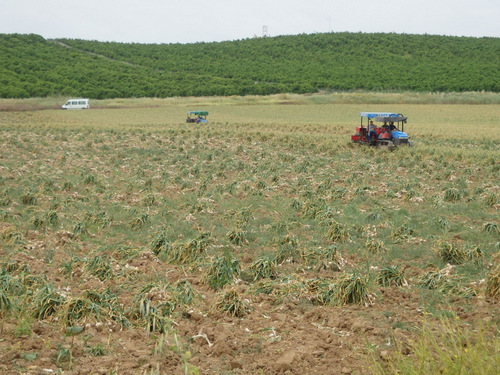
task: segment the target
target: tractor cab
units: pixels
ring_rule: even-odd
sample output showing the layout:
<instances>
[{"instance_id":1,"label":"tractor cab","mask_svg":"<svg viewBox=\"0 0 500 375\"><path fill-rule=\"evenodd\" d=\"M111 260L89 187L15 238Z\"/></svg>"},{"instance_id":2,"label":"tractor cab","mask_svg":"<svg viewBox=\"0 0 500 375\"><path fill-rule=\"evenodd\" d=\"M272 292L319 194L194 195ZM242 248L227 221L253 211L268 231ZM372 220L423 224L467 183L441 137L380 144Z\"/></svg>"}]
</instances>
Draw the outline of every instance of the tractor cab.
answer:
<instances>
[{"instance_id":1,"label":"tractor cab","mask_svg":"<svg viewBox=\"0 0 500 375\"><path fill-rule=\"evenodd\" d=\"M186 123L207 123L208 121L207 119L208 113L207 111L187 111Z\"/></svg>"},{"instance_id":2,"label":"tractor cab","mask_svg":"<svg viewBox=\"0 0 500 375\"><path fill-rule=\"evenodd\" d=\"M401 145L413 146L413 142L409 140L408 134L404 132L404 127L407 122L407 117L397 113L377 112L360 112L361 123L359 127L356 127L356 134L351 136L351 140L355 143L380 147L387 147L391 150Z\"/></svg>"}]
</instances>

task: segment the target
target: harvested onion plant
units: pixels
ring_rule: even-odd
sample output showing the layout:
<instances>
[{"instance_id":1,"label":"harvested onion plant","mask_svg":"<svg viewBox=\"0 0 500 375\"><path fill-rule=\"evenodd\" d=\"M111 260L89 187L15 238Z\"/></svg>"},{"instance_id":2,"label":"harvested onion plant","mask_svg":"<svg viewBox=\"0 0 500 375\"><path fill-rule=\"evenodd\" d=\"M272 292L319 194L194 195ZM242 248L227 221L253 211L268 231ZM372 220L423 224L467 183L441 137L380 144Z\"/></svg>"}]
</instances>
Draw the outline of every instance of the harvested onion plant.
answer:
<instances>
[{"instance_id":1,"label":"harvested onion plant","mask_svg":"<svg viewBox=\"0 0 500 375\"><path fill-rule=\"evenodd\" d=\"M485 292L487 296L495 299L499 299L500 297L500 263L499 263L488 273L486 283L486 288Z\"/></svg>"},{"instance_id":2,"label":"harvested onion plant","mask_svg":"<svg viewBox=\"0 0 500 375\"><path fill-rule=\"evenodd\" d=\"M249 311L250 307L249 303L245 300L241 296L236 289L226 289L219 292L218 296L214 305L214 310L223 312L230 315L237 317L242 317L246 315Z\"/></svg>"},{"instance_id":3,"label":"harvested onion plant","mask_svg":"<svg viewBox=\"0 0 500 375\"><path fill-rule=\"evenodd\" d=\"M366 277L363 276L356 273L346 273L337 278L334 283L329 284L318 290L317 297L318 302L325 305L332 304L330 305L342 306L348 304L361 304L363 305L369 301L369 298Z\"/></svg>"},{"instance_id":4,"label":"harvested onion plant","mask_svg":"<svg viewBox=\"0 0 500 375\"><path fill-rule=\"evenodd\" d=\"M249 269L252 275L253 281L257 281L263 279L276 279L278 276L278 271L276 259L273 257L268 255L266 256L262 256L258 259L252 263Z\"/></svg>"},{"instance_id":5,"label":"harvested onion plant","mask_svg":"<svg viewBox=\"0 0 500 375\"><path fill-rule=\"evenodd\" d=\"M466 251L462 248L453 243L445 242L441 241L437 243L437 244L434 250L437 255L443 262L453 264L453 265L462 264L468 257Z\"/></svg>"},{"instance_id":6,"label":"harvested onion plant","mask_svg":"<svg viewBox=\"0 0 500 375\"><path fill-rule=\"evenodd\" d=\"M336 221L334 221L330 223L329 228L327 234L327 238L333 242L345 242L349 240L350 238L350 234L349 229L346 225Z\"/></svg>"},{"instance_id":7,"label":"harvested onion plant","mask_svg":"<svg viewBox=\"0 0 500 375\"><path fill-rule=\"evenodd\" d=\"M55 315L59 312L60 308L66 300L66 298L50 284L44 284L38 291L34 297L31 303L31 307L30 312L35 319L43 320Z\"/></svg>"},{"instance_id":8,"label":"harvested onion plant","mask_svg":"<svg viewBox=\"0 0 500 375\"><path fill-rule=\"evenodd\" d=\"M207 270L203 278L204 282L209 285L212 289L218 290L224 287L225 285L233 283L236 277L238 277L240 272L240 262L232 256L230 252L226 251L225 253L219 256L215 257L207 267Z\"/></svg>"},{"instance_id":9,"label":"harvested onion plant","mask_svg":"<svg viewBox=\"0 0 500 375\"><path fill-rule=\"evenodd\" d=\"M301 257L308 266L318 271L322 269L335 271L336 272L340 271L345 265L346 262L337 249L337 247L333 245L323 248L302 250Z\"/></svg>"},{"instance_id":10,"label":"harvested onion plant","mask_svg":"<svg viewBox=\"0 0 500 375\"><path fill-rule=\"evenodd\" d=\"M395 286L399 287L409 285L404 275L403 270L400 270L398 266L389 266L378 271L376 279L377 283L385 287L390 286Z\"/></svg>"}]
</instances>

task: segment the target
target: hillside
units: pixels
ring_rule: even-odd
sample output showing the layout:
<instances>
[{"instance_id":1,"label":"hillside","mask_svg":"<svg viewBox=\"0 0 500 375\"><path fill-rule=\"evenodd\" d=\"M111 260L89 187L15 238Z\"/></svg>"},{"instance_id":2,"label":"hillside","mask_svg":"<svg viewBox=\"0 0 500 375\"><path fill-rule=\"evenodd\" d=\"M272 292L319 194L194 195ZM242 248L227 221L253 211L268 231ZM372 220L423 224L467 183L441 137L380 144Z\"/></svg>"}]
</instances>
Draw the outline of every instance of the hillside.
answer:
<instances>
[{"instance_id":1,"label":"hillside","mask_svg":"<svg viewBox=\"0 0 500 375\"><path fill-rule=\"evenodd\" d=\"M284 36L212 43L180 44L131 44L64 39L58 40L47 40L37 35L0 34L0 98L44 97L54 95L81 96L98 99L122 97L140 97L264 95L286 92L291 93L310 93L320 91L348 91L353 90L388 91L448 92L483 91L500 92L500 38L480 38L395 34L327 33L323 34Z\"/></svg>"}]
</instances>

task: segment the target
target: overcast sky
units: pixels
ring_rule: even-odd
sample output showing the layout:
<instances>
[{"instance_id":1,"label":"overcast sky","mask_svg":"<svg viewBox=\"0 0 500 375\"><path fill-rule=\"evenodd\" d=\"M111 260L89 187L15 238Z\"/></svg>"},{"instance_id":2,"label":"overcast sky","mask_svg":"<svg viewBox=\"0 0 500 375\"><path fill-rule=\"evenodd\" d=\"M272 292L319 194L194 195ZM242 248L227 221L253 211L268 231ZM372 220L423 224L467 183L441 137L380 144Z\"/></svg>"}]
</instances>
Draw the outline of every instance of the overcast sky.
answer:
<instances>
[{"instance_id":1,"label":"overcast sky","mask_svg":"<svg viewBox=\"0 0 500 375\"><path fill-rule=\"evenodd\" d=\"M38 34L46 38L64 38L133 43L193 43L244 39L263 35L267 26L267 35L271 36L333 32L385 32L483 37L500 37L500 0L243 0L43 0L0 0L0 33Z\"/></svg>"}]
</instances>

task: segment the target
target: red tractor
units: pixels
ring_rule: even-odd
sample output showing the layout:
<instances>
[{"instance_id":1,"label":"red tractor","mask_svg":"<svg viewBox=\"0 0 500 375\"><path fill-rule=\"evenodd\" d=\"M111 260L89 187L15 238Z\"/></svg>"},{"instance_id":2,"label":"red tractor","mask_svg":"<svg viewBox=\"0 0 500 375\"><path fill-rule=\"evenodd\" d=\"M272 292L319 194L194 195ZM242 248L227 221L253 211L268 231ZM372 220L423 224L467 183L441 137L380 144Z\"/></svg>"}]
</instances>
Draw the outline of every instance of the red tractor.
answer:
<instances>
[{"instance_id":1,"label":"red tractor","mask_svg":"<svg viewBox=\"0 0 500 375\"><path fill-rule=\"evenodd\" d=\"M352 142L360 144L381 147L387 147L391 150L401 145L413 146L413 142L409 140L408 134L404 132L404 126L407 122L407 118L401 114L382 112L361 112L360 115L361 119L361 123L359 127L356 127L356 134L351 136ZM362 122L366 118L366 125Z\"/></svg>"}]
</instances>

